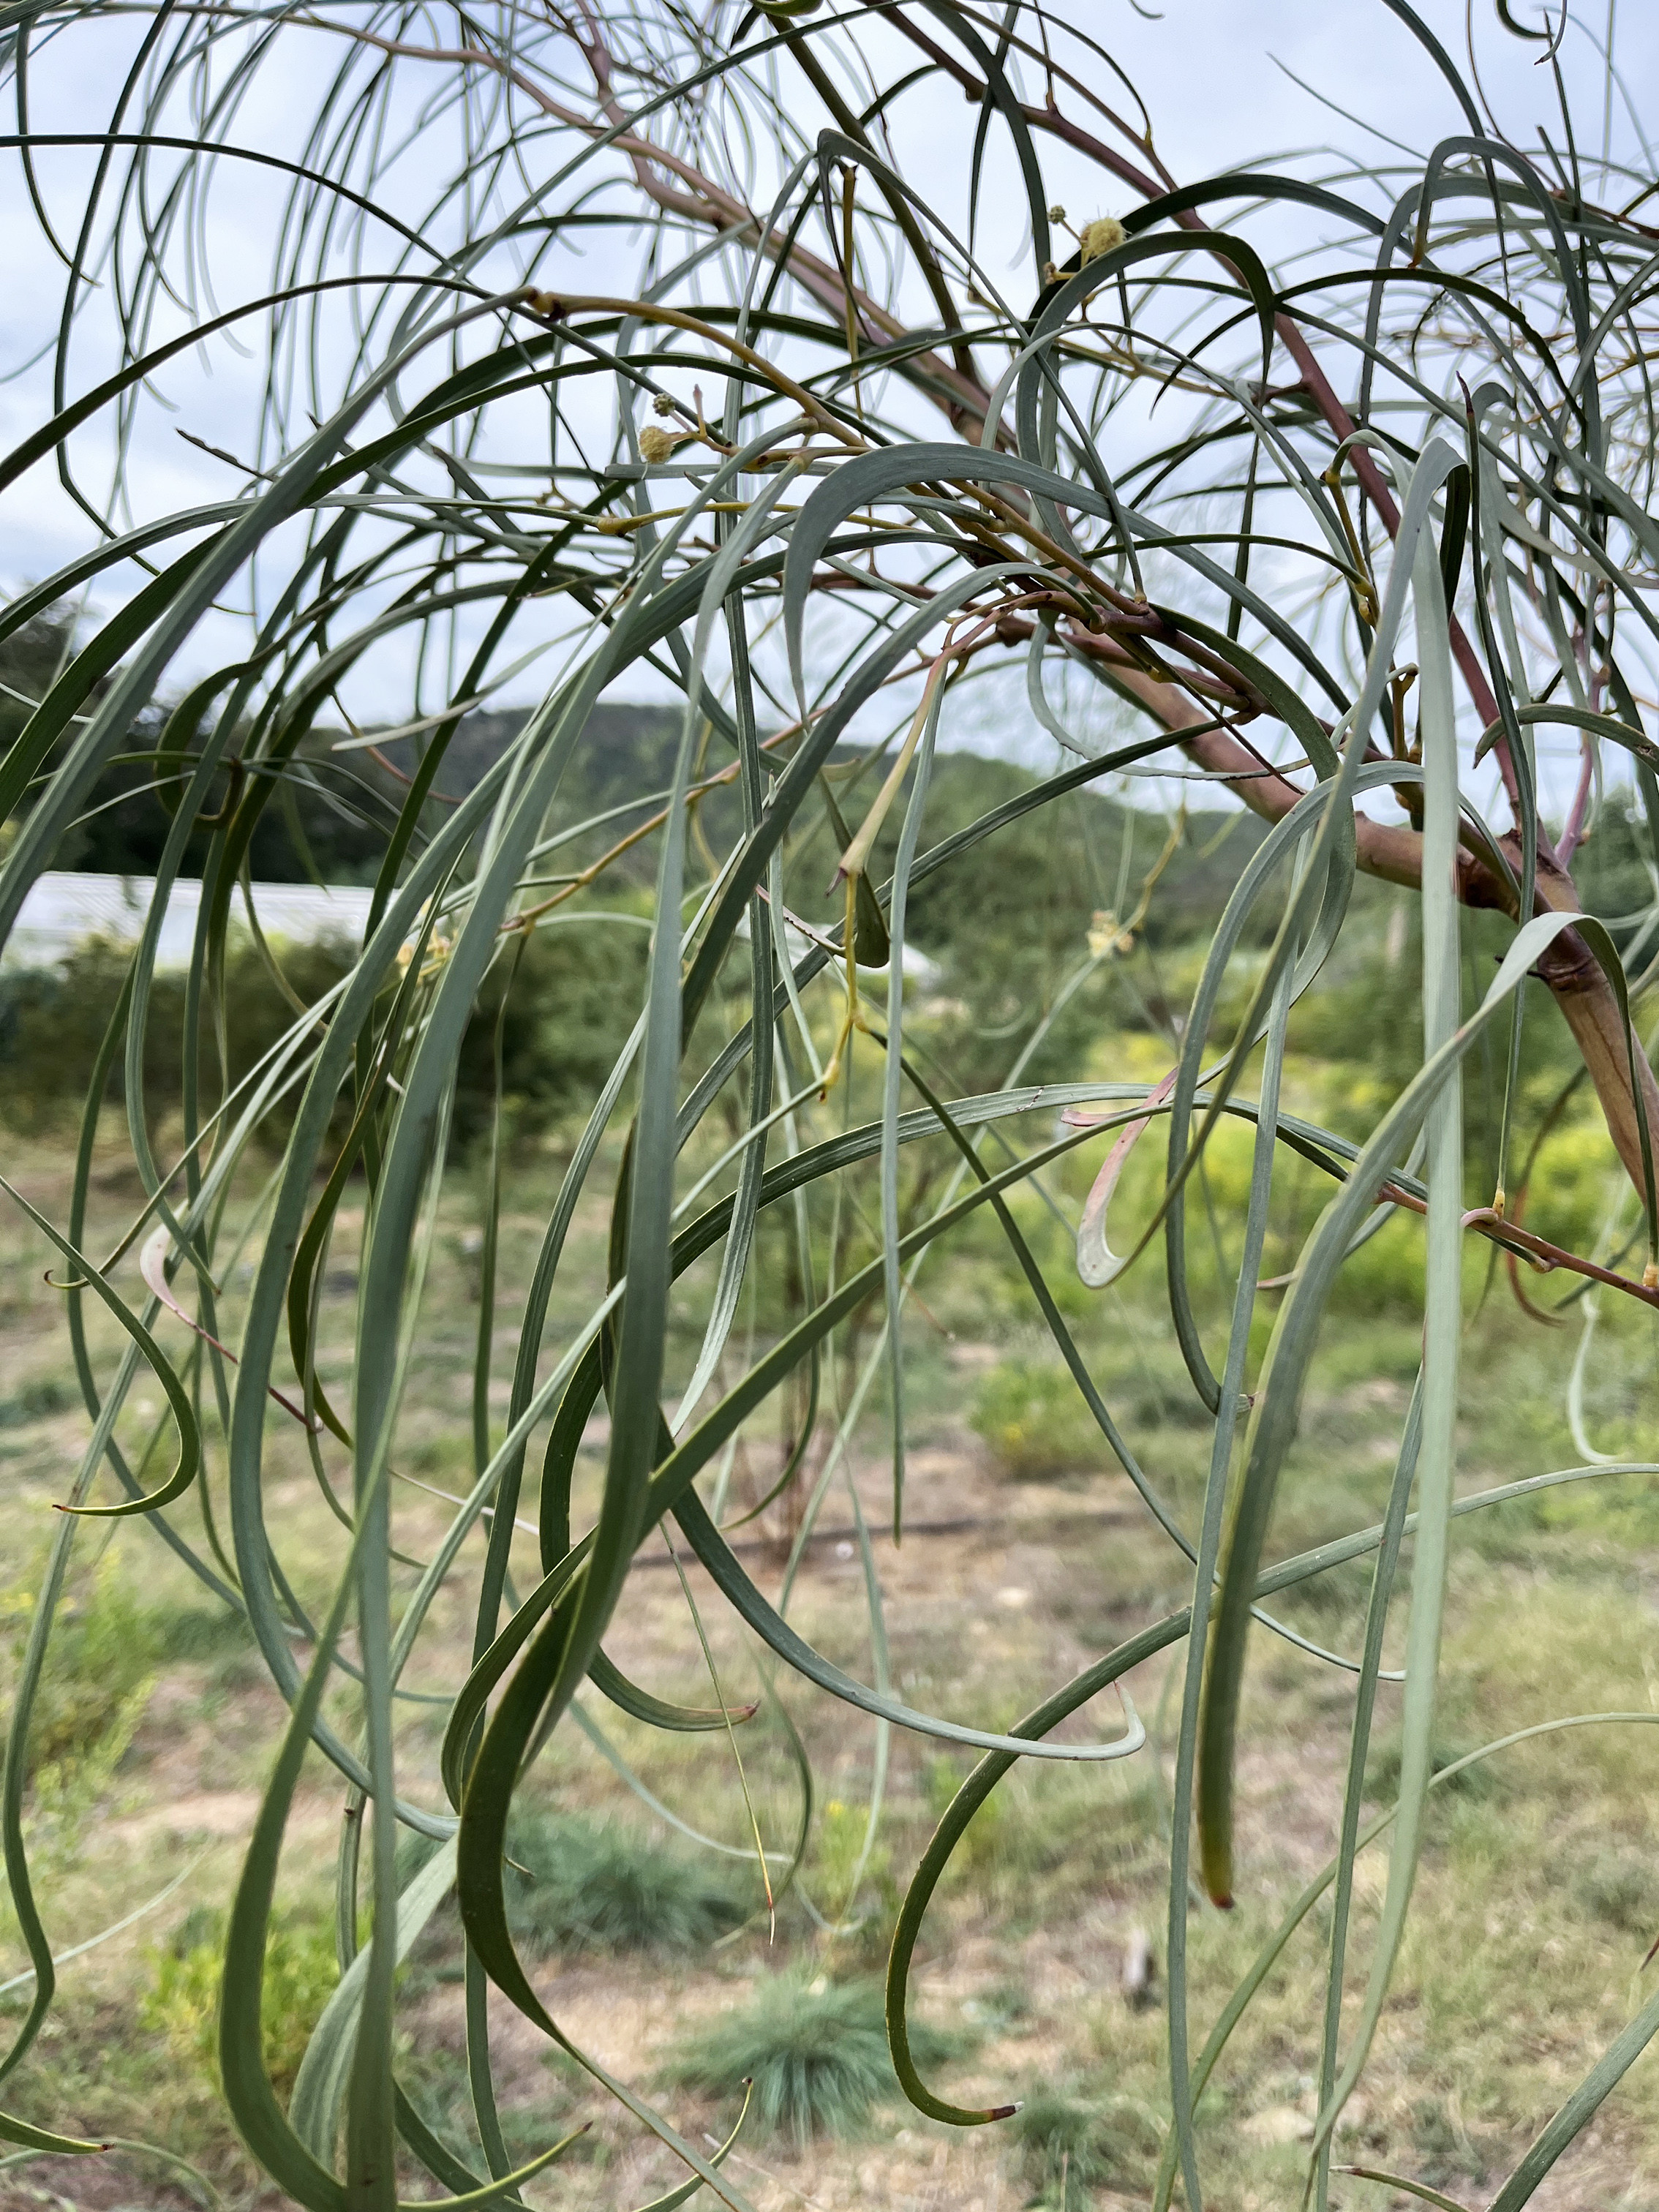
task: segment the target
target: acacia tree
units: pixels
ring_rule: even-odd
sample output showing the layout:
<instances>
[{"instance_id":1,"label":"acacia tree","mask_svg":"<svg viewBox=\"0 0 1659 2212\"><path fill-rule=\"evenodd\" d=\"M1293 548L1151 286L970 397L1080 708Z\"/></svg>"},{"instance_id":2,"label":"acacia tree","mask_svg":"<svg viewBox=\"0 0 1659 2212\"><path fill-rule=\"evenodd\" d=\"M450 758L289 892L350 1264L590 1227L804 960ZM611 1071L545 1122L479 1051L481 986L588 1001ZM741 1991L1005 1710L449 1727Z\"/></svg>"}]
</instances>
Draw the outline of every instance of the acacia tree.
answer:
<instances>
[{"instance_id":1,"label":"acacia tree","mask_svg":"<svg viewBox=\"0 0 1659 2212\"><path fill-rule=\"evenodd\" d=\"M143 941L90 1072L62 1256L90 1429L40 1599L11 1726L3 1808L13 1905L34 1968L34 1999L0 2072L23 2066L54 1994L54 1942L31 1890L24 1822L32 1715L76 1543L91 1516L137 1515L244 1615L289 1713L228 1940L218 2054L226 2100L277 2185L318 2210L391 2204L400 2157L470 2203L507 2198L510 2172L492 2098L489 1986L572 2054L700 2184L740 2203L720 2157L688 2141L569 2039L515 1952L503 1898L514 1792L585 1682L640 1720L723 1735L737 1716L684 1711L630 1683L605 1656L648 1535L671 1521L723 1600L804 1683L890 1726L980 1754L913 1874L887 1982L892 2056L918 2107L961 2127L1006 2110L963 2109L921 2078L906 2033L907 1978L930 1896L975 1814L1018 1759L1128 1758L1146 1741L1130 1709L1104 1741L1054 1732L1142 1659L1183 1645L1167 1923L1170 2122L1156 2201L1203 2201L1194 2102L1291 1931L1328 1889L1310 2190L1326 2202L1334 2127L1362 2073L1401 1947L1432 1779L1437 1656L1453 1504L1462 1251L1476 1235L1528 1264L1656 1305L1653 1113L1632 974L1572 880L1603 774L1633 780L1659 836L1658 752L1643 722L1658 573L1648 168L1588 157L1565 98L1534 144L1488 110L1407 0L1382 0L1463 118L1425 159L1289 162L1192 179L1166 167L1105 45L1038 2L439 7L332 0L307 9L9 0L14 150L25 188L65 272L52 412L0 467L27 500L53 471L85 525L85 551L11 604L6 633L91 592L118 611L85 625L5 762L1 937L112 764L136 752L172 818ZM832 1334L869 1299L886 1317L847 1423L878 1383L894 1431L896 1537L903 1486L902 1327L915 1271L958 1224L990 1219L1107 1443L1185 1563L1194 1601L1097 1660L1005 1734L858 1682L801 1639L732 1549L717 1490L697 1486L773 1395L813 1378ZM1238 871L1165 1081L1004 1087L946 1101L905 1048L907 903L927 878L1066 793L1132 768L1208 780L1272 825ZM489 1421L500 1150L486 1218L472 1489L418 1573L399 1561L391 1485L447 1171L457 1055L480 996L645 823L657 837L650 965L635 1024L576 1144L526 1289L507 1428ZM1345 1559L1374 1559L1336 1852L1195 2053L1186 1989L1194 1827L1198 1871L1217 1905L1233 1895L1236 1725L1251 1620ZM406 688L349 743L411 743L416 763L382 831L370 923L342 980L247 1076L205 1079L255 826L298 787L365 808L349 756L318 751L356 672ZM1333 1291L1379 1208L1425 1217L1425 1346L1382 1523L1262 1566L1278 1479ZM1126 1438L1088 1367L1011 1201L1070 1151L1114 1135L1076 1232L1085 1283L1103 1286L1159 1243L1179 1345L1213 1442L1202 1510L1183 1526ZM1358 873L1421 892L1420 1053L1361 1143L1297 1119L1280 1104L1288 1017L1351 926ZM1602 1261L1547 1243L1521 1224L1518 1091L1534 975L1566 1018L1641 1224ZM303 1759L337 1770L349 1814L340 1863L343 1970L288 2109L261 2058L260 1986L279 1852ZM471 2081L487 2172L473 2172L432 2133L397 2080L394 1968L453 1883L465 1931ZM933 751L970 674L1012 671L1018 709L1079 756L1020 799L929 842ZM560 809L605 696L665 682L684 700L672 787L636 795L599 861L558 874L560 848L592 832ZM1415 1529L1387 1889L1358 2014L1344 2013L1359 1820L1383 1638L1408 1528ZM326 1612L309 1620L283 1570L280 1516L267 1513L271 1399L340 1476L346 1565ZM155 499L155 393L216 348L256 369L219 495ZM187 846L204 844L174 1154L146 1114L144 1058L161 918ZM1255 1128L1249 1203L1236 1224L1230 1321L1206 1333L1186 1261L1186 1190L1228 1116ZM399 1689L443 1590L464 1587L477 1624L434 1778L398 1734ZM1288 1153L1330 1180L1254 1373L1262 1254L1280 1165ZM802 1195L874 1162L880 1248L825 1289ZM1526 2200L1659 2025L1652 1999L1552 2118L1494 2201ZM119 1247L87 1249L93 1145L114 1071L144 1201ZM802 1303L763 1350L733 1331L768 1208L794 1209ZM549 1328L568 1235L598 1173L610 1173L610 1286L576 1328ZM319 1291L349 1188L367 1206L347 1403L320 1380L332 1325ZM443 764L465 714L549 664L541 700L470 790L447 792ZM1491 1202L1464 1193L1465 1056L1495 1034L1508 1053ZM284 1130L245 1297L222 1311L223 1231L262 1133ZM830 808L845 916L787 935L800 833ZM1162 1195L1127 1259L1107 1243L1107 1211L1130 1146L1158 1130ZM175 1472L147 1490L115 1419L148 1367L167 1400ZM1461 909L1510 924L1508 951L1473 1006L1460 1000ZM602 1395L611 1409L603 1495L589 1527L570 1522L574 1454ZM1565 727L1581 770L1557 835L1541 813L1536 732ZM702 1342L688 1380L668 1340L679 1279L707 1260ZM267 223L270 274L258 287L240 243L232 295L216 210ZM910 1148L944 1147L946 1194L907 1215L899 1170ZM216 1559L171 1512L195 1486L218 1492L230 1542ZM860 1056L880 1112L842 1127L814 1114ZM696 805L719 783L741 801L724 849L696 842ZM520 1507L534 1504L539 1578L508 1602ZM100 1300L126 1334L101 1371L86 1352L83 1309ZM1498 0L1492 36L1531 40L1555 73L1562 27L1538 29ZM871 770L850 817L823 799L850 746ZM47 112L66 87L112 85L105 120ZM435 1841L437 1854L399 1893L398 1824ZM981 1158L994 1124L1032 1131L1010 1165ZM331 1702L349 1629L358 1728ZM0 2131L27 2148L83 2148L19 2119ZM111 1279L142 1248L142 1297Z\"/></svg>"}]
</instances>

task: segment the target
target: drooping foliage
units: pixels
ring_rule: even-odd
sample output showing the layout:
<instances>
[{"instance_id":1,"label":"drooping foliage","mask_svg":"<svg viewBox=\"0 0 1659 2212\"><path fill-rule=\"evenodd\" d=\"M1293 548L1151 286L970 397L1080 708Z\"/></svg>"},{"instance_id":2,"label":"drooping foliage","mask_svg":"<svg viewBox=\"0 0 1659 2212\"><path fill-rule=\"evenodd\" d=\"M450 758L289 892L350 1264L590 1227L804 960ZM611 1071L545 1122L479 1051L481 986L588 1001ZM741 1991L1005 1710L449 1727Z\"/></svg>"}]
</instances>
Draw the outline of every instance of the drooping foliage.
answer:
<instances>
[{"instance_id":1,"label":"drooping foliage","mask_svg":"<svg viewBox=\"0 0 1659 2212\"><path fill-rule=\"evenodd\" d=\"M276 2187L314 2212L392 2204L400 2160L470 2204L507 2200L491 1994L517 2008L726 2203L746 2201L723 2152L686 2138L561 2023L557 1987L515 1940L514 1809L587 1689L726 1761L757 1715L821 1693L868 1719L976 1753L898 1912L886 1984L896 2075L933 2118L994 2124L923 2081L906 2026L910 1966L930 1898L975 1814L1018 1761L1148 1759L1127 1703L1063 1729L1143 1659L1180 1656L1170 1705L1170 2121L1155 2200L1205 2201L1194 2104L1292 1929L1328 1899L1327 2001L1306 2027L1318 2112L1308 2167L1325 2202L1338 2117L1362 2075L1399 1960L1436 1769L1437 1660L1455 1482L1463 1255L1477 1238L1561 1285L1658 1304L1651 1111L1659 1102L1632 1012L1651 981L1656 749L1651 163L1565 103L1564 24L1539 28L1500 1L1482 36L1531 42L1563 106L1534 133L1485 103L1406 0L1379 0L1448 133L1422 149L1176 176L1113 58L1103 13L963 0L466 8L334 0L303 9L13 0L2 11L15 222L32 210L63 278L49 406L0 466L0 491L72 517L80 550L12 600L0 939L46 872L87 864L125 823L150 885L79 1079L76 1195L52 1241L69 1323L101 1308L122 1333L82 1362L85 1452L63 1499L10 1723L2 1820L13 1909L35 1974L0 2078L25 2080L67 1934L30 1886L27 1793L45 1683L73 1656L56 1615L88 1521L140 1516L241 1616L287 1715L224 1936L216 2058L231 2113ZM731 1450L787 1407L778 1484L796 1486L798 1542L837 1477L823 1370L858 1322L842 1435L878 1410L892 1431L892 1537L904 1518L906 1320L922 1266L993 1236L1192 1593L1012 1727L917 1707L890 1680L872 1568L870 1682L810 1644L733 1547ZM1241 1681L1274 1601L1348 1562L1371 1564L1337 1850L1200 2046L1188 2014L1188 1894L1250 1881L1234 1849ZM1275 1495L1322 1320L1379 1211L1421 1216L1424 1356L1382 1522L1298 1558L1267 1560ZM1138 1459L1069 1328L1079 1291L1045 1273L1024 1198L1077 1153L1099 1170L1074 1229L1088 1291L1160 1269L1210 1471L1197 1511L1179 1510ZM471 1458L447 1533L416 1564L399 1539L407 1379L421 1358L428 1256L449 1177L482 1183ZM347 1804L339 1857L341 1978L283 2103L270 2085L260 2025L274 1893L301 1766L334 1771ZM671 1705L628 1679L605 1645L670 1532L766 1656L758 1707ZM1413 919L1391 957L1389 1076L1361 1127L1316 1127L1282 1105L1286 1041L1391 927L1367 879L1409 890ZM1526 1226L1529 1039L1559 1017L1624 1193L1596 1251L1547 1243ZM453 1890L483 2172L432 2132L398 2069L398 1960ZM1115 1079L1086 1063L1088 993L1126 945L1203 939L1148 1017L1167 1073ZM337 1587L307 1614L287 1571L270 1438L295 1423L340 1516ZM269 876L373 884L369 924L336 962L299 963L246 924ZM526 1098L556 1094L569 1127L502 1351L499 1239ZM1249 1182L1231 1218L1224 1301L1200 1314L1191 1288L1195 1195L1218 1129L1253 1130ZM1651 1997L1552 2117L1494 2201L1523 2203L1659 2026ZM985 1027L956 1090L930 1058L908 949ZM1385 1632L1398 1628L1404 1681L1396 1784L1361 1828ZM1060 766L947 776L941 747L989 726L1059 741ZM89 1168L115 1127L137 1179L119 1245L89 1247ZM1327 1198L1275 1279L1263 1261L1275 1192L1311 1175ZM1386 1883L1361 1982L1350 1941L1357 1853L1386 1837ZM1151 790L1169 803L1170 840L1129 851L1128 811L1072 810L1079 793ZM183 977L158 973L157 939L172 885L200 878L199 922ZM116 1420L139 1384L161 1390L178 1455L125 1453ZM1116 884L1075 926L1032 927L999 967L1003 917L1074 912L1086 865ZM1166 1165L1132 1230L1108 1219L1131 1146ZM1574 874L1617 823L1620 888L1590 919ZM472 1662L434 1683L428 1631L464 1601ZM603 1213L602 1296L573 1257L573 1224ZM324 1298L331 1239L361 1223L344 1304ZM603 1480L584 1487L578 1450L605 1411ZM813 1817L802 1778L800 1844L763 1860L787 1889ZM18 2119L0 2133L26 2148L83 2147Z\"/></svg>"}]
</instances>

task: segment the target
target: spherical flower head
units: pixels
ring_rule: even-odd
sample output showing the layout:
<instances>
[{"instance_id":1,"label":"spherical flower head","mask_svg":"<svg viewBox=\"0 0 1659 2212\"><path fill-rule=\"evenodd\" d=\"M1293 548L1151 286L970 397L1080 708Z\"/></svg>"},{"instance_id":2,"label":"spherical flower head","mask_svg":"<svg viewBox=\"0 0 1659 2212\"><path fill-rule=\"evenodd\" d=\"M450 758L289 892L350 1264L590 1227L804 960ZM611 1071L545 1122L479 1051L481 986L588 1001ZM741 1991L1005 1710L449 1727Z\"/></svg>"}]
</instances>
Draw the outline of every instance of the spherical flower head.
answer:
<instances>
[{"instance_id":1,"label":"spherical flower head","mask_svg":"<svg viewBox=\"0 0 1659 2212\"><path fill-rule=\"evenodd\" d=\"M1085 265L1124 242L1127 234L1121 222L1111 216L1096 219L1086 225L1080 234L1080 265Z\"/></svg>"},{"instance_id":2,"label":"spherical flower head","mask_svg":"<svg viewBox=\"0 0 1659 2212\"><path fill-rule=\"evenodd\" d=\"M656 423L643 427L639 433L639 448L642 458L648 465L658 465L665 462L671 458L679 437L687 434L676 433Z\"/></svg>"},{"instance_id":3,"label":"spherical flower head","mask_svg":"<svg viewBox=\"0 0 1659 2212\"><path fill-rule=\"evenodd\" d=\"M1088 948L1091 957L1099 960L1111 954L1121 957L1133 951L1135 940L1133 932L1125 927L1115 913L1109 910L1096 910L1087 936Z\"/></svg>"}]
</instances>

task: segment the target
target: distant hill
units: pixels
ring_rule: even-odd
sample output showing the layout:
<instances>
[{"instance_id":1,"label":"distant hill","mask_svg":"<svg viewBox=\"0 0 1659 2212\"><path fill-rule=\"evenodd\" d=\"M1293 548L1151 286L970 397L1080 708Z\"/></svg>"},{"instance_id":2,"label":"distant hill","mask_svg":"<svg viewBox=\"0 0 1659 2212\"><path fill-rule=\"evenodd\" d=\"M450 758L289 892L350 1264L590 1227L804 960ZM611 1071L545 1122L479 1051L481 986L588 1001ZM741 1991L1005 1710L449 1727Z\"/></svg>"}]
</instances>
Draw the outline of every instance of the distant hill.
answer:
<instances>
[{"instance_id":1,"label":"distant hill","mask_svg":"<svg viewBox=\"0 0 1659 2212\"><path fill-rule=\"evenodd\" d=\"M1164 814L1133 808L1085 787L1054 808L1006 827L917 890L911 921L919 944L955 939L972 921L1005 922L1019 912L1047 934L1078 938L1097 911L1121 907L1126 919L1136 905L1142 880L1160 859L1170 827ZM559 787L556 814L573 823L669 787L683 724L673 708L606 704L596 708ZM1188 935L1212 923L1242 864L1266 833L1254 817L1213 808L1188 815L1178 846L1160 874L1147 926L1156 936ZM990 756L959 750L939 756L932 778L925 845L935 844L1036 784L1031 771ZM455 794L470 788L523 726L521 714L470 716L455 735L439 779L440 787ZM815 921L840 912L828 889L836 858L830 818L821 811L809 852L823 855L823 892L810 866L796 895ZM872 775L848 787L846 772L862 756L844 748L833 757L830 783L850 827L854 827L879 784ZM742 808L734 781L700 799L705 832L718 848L738 834ZM902 802L892 811L877 849L879 873L890 872L902 813ZM647 880L655 868L654 846L647 840L620 866L626 879ZM702 768L707 776L730 764L730 753L713 738ZM596 852L615 842L635 823L619 819L591 840ZM416 765L413 742L401 740L388 754L406 774Z\"/></svg>"},{"instance_id":2,"label":"distant hill","mask_svg":"<svg viewBox=\"0 0 1659 2212\"><path fill-rule=\"evenodd\" d=\"M1007 827L916 889L909 923L915 943L945 963L954 990L975 1000L1043 993L1056 966L1073 964L1097 913L1133 914L1143 880L1164 851L1166 820L1085 788L1055 808ZM395 738L381 747L336 750L341 732L313 730L296 753L297 774L273 792L255 830L250 858L253 877L270 883L368 884L429 737ZM673 706L605 702L595 708L561 781L553 818L573 825L626 806L629 811L572 841L559 855L561 871L587 865L647 817L630 804L668 787L683 724ZM156 713L136 727L127 758L106 772L82 820L65 835L54 861L59 868L118 876L149 876L158 867L171 823L142 754L156 744L164 718ZM1145 926L1152 939L1191 933L1213 921L1239 864L1261 833L1251 818L1212 811L1188 817L1177 850L1167 859ZM998 759L961 751L940 756L934 767L926 842L937 842L1034 784L1030 772ZM471 788L524 726L525 709L469 714L449 740L427 809L428 827ZM31 625L0 650L0 678L21 699L0 693L0 737L14 738L27 716L25 702L49 688L64 642L63 627L48 619ZM825 811L802 817L810 838L792 872L791 896L806 919L820 926L838 917L840 895L831 891L837 841ZM741 795L732 780L700 798L700 830L712 848L723 850L741 830ZM831 765L830 782L854 823L878 787L874 775L852 774L860 755L842 752ZM648 884L657 866L656 840L648 836L605 872L612 890ZM698 773L712 776L731 763L726 740L711 732ZM903 810L895 809L877 852L878 866L888 872ZM185 853L184 874L199 874L207 845L198 836Z\"/></svg>"},{"instance_id":3,"label":"distant hill","mask_svg":"<svg viewBox=\"0 0 1659 2212\"><path fill-rule=\"evenodd\" d=\"M1186 817L1176 849L1164 857L1167 817L1086 788L1006 828L915 888L909 919L915 942L945 963L954 991L985 1008L1042 998L1056 974L1075 965L1096 915L1134 916L1148 873L1163 862L1139 933L1152 948L1208 933L1243 861L1265 832L1252 816L1212 805ZM383 748L336 751L341 732L318 728L305 738L295 763L301 775L274 791L254 833L250 859L254 878L273 883L368 884L429 737L395 739ZM674 706L609 702L596 708L563 775L553 818L574 825L668 787L682 720ZM81 821L64 835L53 862L58 868L119 875L152 874L171 825L141 754L156 744L165 717L154 711L134 727L128 759L107 770ZM1650 832L1626 793L1611 793L1577 871L1587 908L1612 919L1633 912L1650 899ZM988 755L952 751L935 762L926 842L933 844L1032 786L1030 771ZM48 614L0 645L0 747L9 744L54 678L69 635L64 619ZM468 715L453 737L437 775L428 826L473 786L525 724L525 709ZM805 918L819 926L837 917L835 836L826 812L809 808L801 819L811 842L797 848L789 893ZM741 796L732 781L700 799L700 830L714 849L725 849L741 830ZM573 840L559 854L560 871L588 864L647 817L642 808ZM647 836L605 873L604 883L623 889L649 882L656 865L656 840ZM841 755L830 775L849 822L856 824L877 785L872 775L846 781L855 755ZM702 767L709 774L730 764L724 739L710 735ZM876 858L890 863L902 807L891 815ZM207 848L199 836L185 854L184 873L199 873Z\"/></svg>"}]
</instances>

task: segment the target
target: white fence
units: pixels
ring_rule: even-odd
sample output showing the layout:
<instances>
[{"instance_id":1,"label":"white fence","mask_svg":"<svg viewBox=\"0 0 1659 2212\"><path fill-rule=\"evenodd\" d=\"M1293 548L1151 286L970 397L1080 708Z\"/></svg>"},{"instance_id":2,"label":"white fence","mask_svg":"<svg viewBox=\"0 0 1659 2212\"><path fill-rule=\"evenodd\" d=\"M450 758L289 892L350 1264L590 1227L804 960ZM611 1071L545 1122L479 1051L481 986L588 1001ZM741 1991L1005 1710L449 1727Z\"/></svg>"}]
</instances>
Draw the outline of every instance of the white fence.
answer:
<instances>
[{"instance_id":1,"label":"white fence","mask_svg":"<svg viewBox=\"0 0 1659 2212\"><path fill-rule=\"evenodd\" d=\"M27 895L2 958L8 968L50 966L94 936L131 946L142 934L155 891L154 878L49 871L38 878ZM337 938L361 942L373 896L367 888L256 883L250 888L259 928L269 939L301 944ZM179 878L169 894L158 946L158 963L163 967L184 967L189 961L200 905L201 884L197 878ZM245 903L240 888L232 902L232 926L246 927Z\"/></svg>"}]
</instances>

